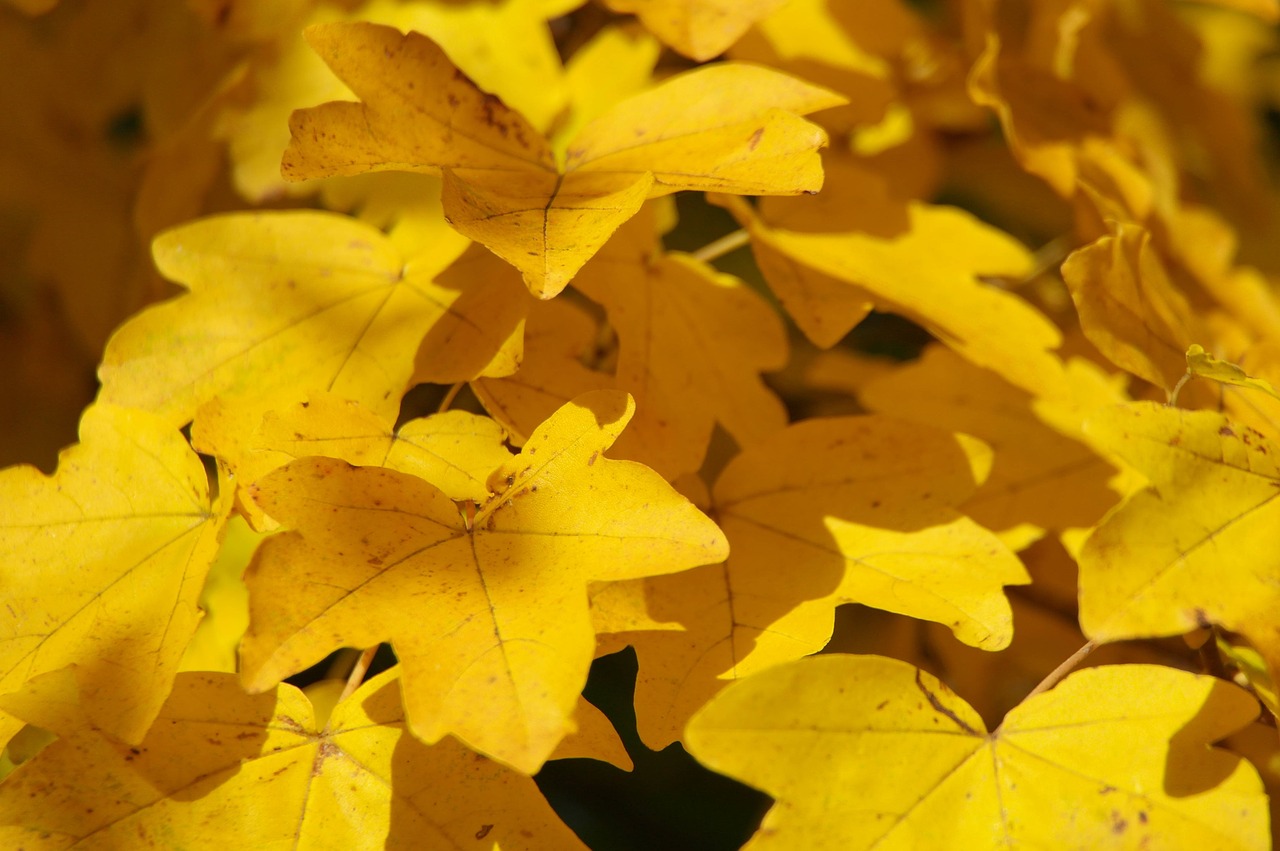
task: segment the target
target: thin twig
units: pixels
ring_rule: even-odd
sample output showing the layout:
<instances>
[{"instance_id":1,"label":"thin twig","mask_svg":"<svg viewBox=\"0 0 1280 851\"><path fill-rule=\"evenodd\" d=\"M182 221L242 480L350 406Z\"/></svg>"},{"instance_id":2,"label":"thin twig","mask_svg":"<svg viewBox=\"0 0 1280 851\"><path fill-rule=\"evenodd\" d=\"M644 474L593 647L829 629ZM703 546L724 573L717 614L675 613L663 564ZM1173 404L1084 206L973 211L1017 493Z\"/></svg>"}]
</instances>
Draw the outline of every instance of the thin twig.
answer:
<instances>
[{"instance_id":1,"label":"thin twig","mask_svg":"<svg viewBox=\"0 0 1280 851\"><path fill-rule=\"evenodd\" d=\"M1181 376L1176 384L1168 393L1168 397L1167 406L1172 407L1177 407L1177 400L1181 390L1189 380L1194 377L1189 370L1185 374Z\"/></svg>"},{"instance_id":2,"label":"thin twig","mask_svg":"<svg viewBox=\"0 0 1280 851\"><path fill-rule=\"evenodd\" d=\"M1068 674L1086 657L1098 646L1096 640L1090 640L1051 672L1023 698L1023 703L1032 698L1050 689L1054 686Z\"/></svg>"},{"instance_id":3,"label":"thin twig","mask_svg":"<svg viewBox=\"0 0 1280 851\"><path fill-rule=\"evenodd\" d=\"M340 703L354 693L363 681L378 649L378 644L364 650L353 667L338 701Z\"/></svg>"},{"instance_id":4,"label":"thin twig","mask_svg":"<svg viewBox=\"0 0 1280 851\"><path fill-rule=\"evenodd\" d=\"M709 263L749 243L750 235L746 229L738 229L706 245L691 254L692 258L701 262Z\"/></svg>"},{"instance_id":5,"label":"thin twig","mask_svg":"<svg viewBox=\"0 0 1280 851\"><path fill-rule=\"evenodd\" d=\"M442 413L448 410L450 406L466 382L459 382L452 385L447 392L437 409L437 413Z\"/></svg>"},{"instance_id":6,"label":"thin twig","mask_svg":"<svg viewBox=\"0 0 1280 851\"><path fill-rule=\"evenodd\" d=\"M1088 655L1098 646L1096 640L1090 640L1053 670L1023 698L1022 705L1034 697L1050 689L1066 676ZM1003 721L992 735L998 736L1003 726Z\"/></svg>"}]
</instances>

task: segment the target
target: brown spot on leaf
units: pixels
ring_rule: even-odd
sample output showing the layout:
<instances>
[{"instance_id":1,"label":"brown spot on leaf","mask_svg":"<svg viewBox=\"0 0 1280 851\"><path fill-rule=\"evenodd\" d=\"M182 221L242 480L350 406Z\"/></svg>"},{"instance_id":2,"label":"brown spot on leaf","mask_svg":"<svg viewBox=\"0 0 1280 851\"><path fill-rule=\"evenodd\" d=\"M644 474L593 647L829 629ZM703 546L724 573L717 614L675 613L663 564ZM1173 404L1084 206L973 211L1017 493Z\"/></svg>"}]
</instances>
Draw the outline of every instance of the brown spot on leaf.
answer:
<instances>
[{"instance_id":1,"label":"brown spot on leaf","mask_svg":"<svg viewBox=\"0 0 1280 851\"><path fill-rule=\"evenodd\" d=\"M1220 436L1229 437L1235 437L1236 435L1234 431L1230 427L1226 426L1222 426L1218 432Z\"/></svg>"},{"instance_id":2,"label":"brown spot on leaf","mask_svg":"<svg viewBox=\"0 0 1280 851\"><path fill-rule=\"evenodd\" d=\"M475 834L474 836L476 840L482 840L490 833L494 826L493 824L484 824Z\"/></svg>"},{"instance_id":3,"label":"brown spot on leaf","mask_svg":"<svg viewBox=\"0 0 1280 851\"><path fill-rule=\"evenodd\" d=\"M754 131L748 141L748 149L754 151L761 140L765 129L762 127Z\"/></svg>"},{"instance_id":4,"label":"brown spot on leaf","mask_svg":"<svg viewBox=\"0 0 1280 851\"><path fill-rule=\"evenodd\" d=\"M598 450L593 452L587 462L588 466L593 466L598 456L599 453Z\"/></svg>"}]
</instances>

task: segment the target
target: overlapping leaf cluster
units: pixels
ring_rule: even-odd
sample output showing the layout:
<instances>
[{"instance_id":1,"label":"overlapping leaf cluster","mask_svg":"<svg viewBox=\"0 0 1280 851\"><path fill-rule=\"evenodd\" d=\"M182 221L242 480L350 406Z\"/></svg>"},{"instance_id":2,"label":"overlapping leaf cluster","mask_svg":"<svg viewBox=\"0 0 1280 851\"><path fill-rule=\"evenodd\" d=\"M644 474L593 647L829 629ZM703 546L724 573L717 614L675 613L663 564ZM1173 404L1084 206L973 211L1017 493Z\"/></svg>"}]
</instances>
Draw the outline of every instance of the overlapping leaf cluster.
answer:
<instances>
[{"instance_id":1,"label":"overlapping leaf cluster","mask_svg":"<svg viewBox=\"0 0 1280 851\"><path fill-rule=\"evenodd\" d=\"M1275 0L956 0L931 4L821 0L461 0L19 2L0 14L0 66L25 83L1 91L0 202L21 224L4 336L15 460L60 440L55 423L78 414L79 438L49 474L22 464L0 472L0 846L29 848L224 845L229 831L246 847L580 848L531 779L550 758L585 757L631 766L608 719L580 696L593 658L630 646L640 662L634 700L639 736L653 749L681 741L702 763L775 798L750 848L1270 848L1268 785L1280 781L1275 679L1280 670L1280 220L1271 186L1275 143L1257 116L1277 99ZM930 341L903 361L867 354L887 314L926 331ZM96 398L79 415L85 388L64 376L96 363ZM362 683L375 649L390 646L398 664ZM329 672L303 692L285 681L324 662ZM711 206L674 204L683 190Z\"/></svg>"}]
</instances>

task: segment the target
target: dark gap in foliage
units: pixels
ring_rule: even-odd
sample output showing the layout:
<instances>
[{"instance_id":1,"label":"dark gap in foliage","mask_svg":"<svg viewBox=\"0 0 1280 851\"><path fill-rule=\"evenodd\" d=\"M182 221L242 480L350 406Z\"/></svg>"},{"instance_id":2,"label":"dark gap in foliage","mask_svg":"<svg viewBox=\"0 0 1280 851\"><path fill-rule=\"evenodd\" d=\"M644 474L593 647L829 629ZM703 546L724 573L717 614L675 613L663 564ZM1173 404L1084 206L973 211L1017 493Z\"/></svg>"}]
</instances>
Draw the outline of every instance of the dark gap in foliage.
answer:
<instances>
[{"instance_id":1,"label":"dark gap in foliage","mask_svg":"<svg viewBox=\"0 0 1280 851\"><path fill-rule=\"evenodd\" d=\"M631 648L594 661L583 695L610 718L636 765L630 774L601 762L582 759L550 761L535 779L541 790L558 814L593 851L735 851L752 835L771 800L765 795L702 767L676 743L659 752L649 750L638 738L632 701L638 664Z\"/></svg>"}]
</instances>

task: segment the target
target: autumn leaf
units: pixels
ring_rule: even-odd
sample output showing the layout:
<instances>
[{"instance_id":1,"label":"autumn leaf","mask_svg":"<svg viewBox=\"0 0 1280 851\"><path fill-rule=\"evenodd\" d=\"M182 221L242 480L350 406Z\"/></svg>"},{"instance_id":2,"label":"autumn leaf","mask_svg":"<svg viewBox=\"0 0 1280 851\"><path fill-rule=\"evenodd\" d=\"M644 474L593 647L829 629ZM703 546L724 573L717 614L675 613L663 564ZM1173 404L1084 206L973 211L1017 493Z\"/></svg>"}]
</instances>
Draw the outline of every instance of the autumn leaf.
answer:
<instances>
[{"instance_id":1,"label":"autumn leaf","mask_svg":"<svg viewBox=\"0 0 1280 851\"><path fill-rule=\"evenodd\" d=\"M384 0L351 4L345 9L306 0L303 9L291 9L293 21L282 20L281 3L216 1L206 14L214 26L234 27L250 16L269 19L255 22L262 45L245 63L243 88L252 90L252 98L231 98L219 106L219 135L227 137L232 179L241 196L259 203L280 197L314 192L316 185L285 183L280 174L280 159L289 142L288 120L292 110L352 97L349 89L333 76L301 35L306 25L341 20L357 20L420 32L439 44L455 64L480 85L526 115L535 126L546 129L565 107L567 79L547 23L581 1L505 0L479 3L404 2ZM504 46L494 51L494 41Z\"/></svg>"},{"instance_id":2,"label":"autumn leaf","mask_svg":"<svg viewBox=\"0 0 1280 851\"><path fill-rule=\"evenodd\" d=\"M510 459L501 427L489 418L462 411L447 411L408 421L398 429L348 401L322 395L306 403L265 415L256 443L259 451L276 455L271 466L246 476L252 481L295 458L321 456L344 460L353 465L377 466L408 473L433 483L451 499L481 502L490 494L486 482L492 470Z\"/></svg>"},{"instance_id":3,"label":"autumn leaf","mask_svg":"<svg viewBox=\"0 0 1280 851\"><path fill-rule=\"evenodd\" d=\"M948 427L981 440L995 452L991 474L960 508L974 520L999 533L1028 523L1034 531L1093 526L1118 498L1107 485L1118 470L1082 441L1082 416L1090 410L1124 400L1091 364L1073 360L1064 371L1077 407L1057 417L1045 416L1047 405L988 370L979 369L944 347L933 345L916 361L873 381L859 392L859 399L871 410L926 424L946 423Z\"/></svg>"},{"instance_id":4,"label":"autumn leaf","mask_svg":"<svg viewBox=\"0 0 1280 851\"><path fill-rule=\"evenodd\" d=\"M30 466L11 467L0 474L0 563L3 567L6 605L0 611L0 694L11 692L38 675L74 664L80 700L89 718L103 730L132 743L142 738L166 698L184 652L201 616L197 604L206 574L216 554L226 511L212 500L204 467L177 429L148 413L99 404L87 410L80 426L81 443L62 452L56 474L49 478Z\"/></svg>"},{"instance_id":5,"label":"autumn leaf","mask_svg":"<svg viewBox=\"0 0 1280 851\"><path fill-rule=\"evenodd\" d=\"M595 360L599 331L596 321L581 307L564 298L536 303L531 310L527 321L523 359L519 370L514 375L499 377L479 377L470 385L487 412L509 432L514 445L522 445L537 427L565 403L584 393L613 388L615 383L611 376L588 367L583 361Z\"/></svg>"},{"instance_id":6,"label":"autumn leaf","mask_svg":"<svg viewBox=\"0 0 1280 851\"><path fill-rule=\"evenodd\" d=\"M1080 316L1081 328L1092 343L1114 364L1169 391L1186 370L1185 352L1192 340L1205 338L1185 297L1173 285L1146 229L1130 225L1118 225L1115 233L1073 253L1063 265L1062 272Z\"/></svg>"},{"instance_id":7,"label":"autumn leaf","mask_svg":"<svg viewBox=\"0 0 1280 851\"><path fill-rule=\"evenodd\" d=\"M817 346L831 347L873 309L897 313L921 325L966 359L993 370L1018 387L1047 397L1063 391L1062 365L1050 351L1061 343L1060 332L1043 314L1014 294L980 282L979 275L1019 276L1030 271L1030 254L1013 239L955 208L914 203L908 205L906 230L889 238L862 232L803 232L774 227L738 199L726 198L721 201L750 232L753 249L765 277L797 324Z\"/></svg>"},{"instance_id":8,"label":"autumn leaf","mask_svg":"<svg viewBox=\"0 0 1280 851\"><path fill-rule=\"evenodd\" d=\"M739 279L721 273L685 254L660 250L653 210L648 207L627 223L576 277L573 286L604 307L609 322L619 335L616 386L634 395L639 413L614 448L614 455L642 462L671 479L700 468L716 421L720 422L740 446L750 446L786 424L787 414L779 398L761 381L760 372L779 370L787 361L787 340L782 322L770 306Z\"/></svg>"},{"instance_id":9,"label":"autumn leaf","mask_svg":"<svg viewBox=\"0 0 1280 851\"><path fill-rule=\"evenodd\" d=\"M722 559L727 549L720 531L650 469L602 456L630 418L635 404L614 390L589 394L565 406L531 435L521 454L495 470L489 480L495 493L465 516L441 490L415 477L376 467L353 468L343 462L314 457L293 462L254 486L261 507L292 531L265 541L248 572L252 621L242 648L243 675L250 689L264 690L341 646L369 647L390 640L403 665L408 722L416 735L430 743L450 733L499 760L532 774L570 729L568 718L585 681L594 643L587 609L586 582L669 573Z\"/></svg>"},{"instance_id":10,"label":"autumn leaf","mask_svg":"<svg viewBox=\"0 0 1280 851\"><path fill-rule=\"evenodd\" d=\"M689 188L753 194L797 193L821 188L821 171L816 151L827 141L824 132L797 116L842 102L838 96L762 67L727 64L697 69L624 101L586 126L573 139L562 163L558 163L547 140L520 114L475 86L429 38L370 24L324 24L307 29L307 39L335 73L361 98L361 103L334 102L295 113L291 121L292 140L281 169L292 180L392 169L443 174L445 215L456 228L519 268L535 296L552 298L645 199Z\"/></svg>"},{"instance_id":11,"label":"autumn leaf","mask_svg":"<svg viewBox=\"0 0 1280 851\"><path fill-rule=\"evenodd\" d=\"M506 280L481 278L465 286L455 280L433 281L438 271L430 257L404 257L379 230L346 217L320 212L299 211L215 216L169 231L155 241L156 262L165 275L187 286L191 293L145 311L130 320L112 337L100 369L103 400L156 411L176 425L190 421L199 405L216 395L225 399L327 390L360 402L374 411L393 417L415 371L414 356L424 338L452 348L451 369L433 365L434 380L466 380L494 369L500 373L514 368L514 359L502 353L516 343L528 302L522 290L510 291Z\"/></svg>"},{"instance_id":12,"label":"autumn leaf","mask_svg":"<svg viewBox=\"0 0 1280 851\"><path fill-rule=\"evenodd\" d=\"M1280 602L1280 446L1264 436L1211 411L1185 411L1148 402L1102 410L1086 421L1087 432L1147 477L1151 486L1131 496L1099 525L1080 551L1080 619L1086 635L1101 640L1181 634L1214 623L1245 636L1264 655L1274 672L1280 669L1280 634L1274 626Z\"/></svg>"},{"instance_id":13,"label":"autumn leaf","mask_svg":"<svg viewBox=\"0 0 1280 851\"><path fill-rule=\"evenodd\" d=\"M369 681L321 720L303 692L286 684L259 695L245 695L232 674L181 674L152 731L134 747L114 740L98 727L48 715L44 707L64 695L74 708L75 700L54 682L42 684L44 694L6 697L4 705L56 730L62 736L0 785L0 844L10 848L61 849L93 844L103 847L225 848L229 837L245 848L290 847L364 849L391 847L586 849L557 817L530 778L483 758L451 739L428 747L407 733L395 669Z\"/></svg>"},{"instance_id":14,"label":"autumn leaf","mask_svg":"<svg viewBox=\"0 0 1280 851\"><path fill-rule=\"evenodd\" d=\"M1280 400L1280 393L1269 381L1251 376L1240 366L1218 358L1206 352L1203 346L1194 343L1186 351L1187 375L1194 377L1204 377L1221 383L1259 391Z\"/></svg>"},{"instance_id":15,"label":"autumn leaf","mask_svg":"<svg viewBox=\"0 0 1280 851\"><path fill-rule=\"evenodd\" d=\"M735 42L754 22L766 16L783 4L786 0L606 0L606 5L615 12L636 14L647 28L678 52L701 62L714 58Z\"/></svg>"},{"instance_id":16,"label":"autumn leaf","mask_svg":"<svg viewBox=\"0 0 1280 851\"><path fill-rule=\"evenodd\" d=\"M678 736L685 719L728 681L820 650L831 637L835 607L855 602L945 624L964 642L993 651L1007 646L1012 636L1010 609L1001 586L1028 582L1024 568L999 540L954 509L975 487L972 465L982 462L983 450L972 446L973 461L953 435L925 426L870 416L808 420L793 425L735 457L715 484L711 512L729 539L732 552L727 563L629 584L652 621L681 623L683 631L654 631L649 625L621 637L634 645L640 661L636 702L640 733L650 747L663 747ZM593 600L599 610L606 597Z\"/></svg>"},{"instance_id":17,"label":"autumn leaf","mask_svg":"<svg viewBox=\"0 0 1280 851\"><path fill-rule=\"evenodd\" d=\"M1191 848L1268 849L1267 803L1256 771L1244 759L1209 745L1255 718L1258 704L1241 689L1213 678L1148 664L1083 669L1012 710L997 731L987 733L979 716L936 678L906 663L884 657L828 655L788 663L730 686L691 721L685 738L690 751L708 767L766 791L777 800L746 849L840 849L1135 848L1162 845Z\"/></svg>"}]
</instances>

